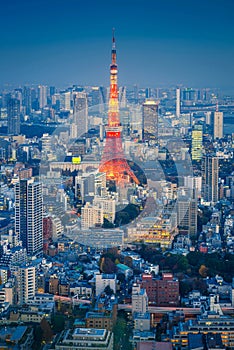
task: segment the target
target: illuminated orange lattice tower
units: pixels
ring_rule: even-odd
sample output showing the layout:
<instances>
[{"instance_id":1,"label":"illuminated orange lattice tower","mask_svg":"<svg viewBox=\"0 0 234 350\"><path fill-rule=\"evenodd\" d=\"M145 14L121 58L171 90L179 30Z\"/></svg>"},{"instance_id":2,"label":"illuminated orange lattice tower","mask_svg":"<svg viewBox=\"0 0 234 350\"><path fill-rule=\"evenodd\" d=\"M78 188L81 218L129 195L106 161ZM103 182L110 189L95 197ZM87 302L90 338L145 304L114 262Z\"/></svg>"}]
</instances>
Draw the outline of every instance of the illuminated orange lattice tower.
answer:
<instances>
[{"instance_id":1,"label":"illuminated orange lattice tower","mask_svg":"<svg viewBox=\"0 0 234 350\"><path fill-rule=\"evenodd\" d=\"M112 50L110 70L110 94L109 98L108 119L108 123L105 129L106 131L106 141L99 169L100 172L106 173L107 180L113 180L117 183L120 184L124 182L130 182L131 178L135 183L139 184L139 181L131 169L125 157L122 146L122 127L120 124L119 111L118 92L117 77L118 71L116 61L116 50L114 33L113 31L112 46Z\"/></svg>"}]
</instances>

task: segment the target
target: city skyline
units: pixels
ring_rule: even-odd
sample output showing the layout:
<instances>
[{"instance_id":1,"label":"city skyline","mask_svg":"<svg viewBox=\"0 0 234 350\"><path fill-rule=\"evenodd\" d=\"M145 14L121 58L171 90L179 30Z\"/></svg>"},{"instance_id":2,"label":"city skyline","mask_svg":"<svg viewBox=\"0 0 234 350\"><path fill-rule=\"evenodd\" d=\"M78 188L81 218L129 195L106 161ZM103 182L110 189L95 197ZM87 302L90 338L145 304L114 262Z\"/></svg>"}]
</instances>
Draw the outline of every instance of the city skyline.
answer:
<instances>
[{"instance_id":1,"label":"city skyline","mask_svg":"<svg viewBox=\"0 0 234 350\"><path fill-rule=\"evenodd\" d=\"M113 2L104 1L97 3L90 1L83 3L72 0L67 2L51 0L49 4L44 1L31 3L25 0L19 3L13 0L10 4L4 4L2 8L1 28L4 33L0 41L2 52L0 63L2 67L2 84L37 84L66 85L75 83L86 85L108 85L108 75L106 68L109 63L109 43L112 27L116 27L116 34L118 41L118 60L120 68L120 85L129 85L160 86L181 84L197 87L214 87L233 90L231 78L233 71L232 59L234 51L233 38L233 25L231 15L234 8L234 4L229 0L203 3L192 1L188 3L183 0L177 1L158 2L148 1L147 5L140 1L118 2L118 6Z\"/></svg>"}]
</instances>

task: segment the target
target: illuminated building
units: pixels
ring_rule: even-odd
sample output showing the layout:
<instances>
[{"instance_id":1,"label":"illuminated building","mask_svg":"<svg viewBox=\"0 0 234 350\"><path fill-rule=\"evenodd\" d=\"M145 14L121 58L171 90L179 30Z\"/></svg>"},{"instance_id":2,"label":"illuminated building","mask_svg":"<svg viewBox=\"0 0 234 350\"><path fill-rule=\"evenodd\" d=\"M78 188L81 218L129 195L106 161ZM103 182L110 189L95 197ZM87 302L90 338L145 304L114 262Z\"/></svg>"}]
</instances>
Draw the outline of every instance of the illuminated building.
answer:
<instances>
[{"instance_id":1,"label":"illuminated building","mask_svg":"<svg viewBox=\"0 0 234 350\"><path fill-rule=\"evenodd\" d=\"M200 161L202 158L202 145L203 135L202 126L200 125L196 125L195 127L194 125L194 129L192 132L192 160Z\"/></svg>"},{"instance_id":2,"label":"illuminated building","mask_svg":"<svg viewBox=\"0 0 234 350\"><path fill-rule=\"evenodd\" d=\"M118 96L117 75L118 71L116 61L116 54L115 39L113 34L112 45L112 62L110 66L110 91L109 102L108 119L108 123L106 127L106 141L99 170L99 172L102 172L106 173L107 180L113 180L118 183L128 182L131 178L135 183L139 184L138 180L130 168L125 158L122 146L122 126L120 125Z\"/></svg>"}]
</instances>

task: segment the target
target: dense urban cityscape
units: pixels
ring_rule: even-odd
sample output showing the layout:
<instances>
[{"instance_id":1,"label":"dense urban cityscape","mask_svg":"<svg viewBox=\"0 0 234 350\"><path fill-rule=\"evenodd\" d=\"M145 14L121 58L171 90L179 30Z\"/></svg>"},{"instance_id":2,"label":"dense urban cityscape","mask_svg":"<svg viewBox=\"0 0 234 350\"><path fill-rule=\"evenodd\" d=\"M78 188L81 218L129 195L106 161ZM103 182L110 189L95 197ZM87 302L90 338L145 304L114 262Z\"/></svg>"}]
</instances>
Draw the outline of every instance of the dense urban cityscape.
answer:
<instances>
[{"instance_id":1,"label":"dense urban cityscape","mask_svg":"<svg viewBox=\"0 0 234 350\"><path fill-rule=\"evenodd\" d=\"M193 86L180 83L166 86L125 85L118 81L118 35L113 28L109 51L109 86L87 85L80 82L60 87L42 82L1 84L0 92L0 349L19 350L80 350L84 349L127 350L171 350L234 349L234 95L221 87Z\"/></svg>"}]
</instances>

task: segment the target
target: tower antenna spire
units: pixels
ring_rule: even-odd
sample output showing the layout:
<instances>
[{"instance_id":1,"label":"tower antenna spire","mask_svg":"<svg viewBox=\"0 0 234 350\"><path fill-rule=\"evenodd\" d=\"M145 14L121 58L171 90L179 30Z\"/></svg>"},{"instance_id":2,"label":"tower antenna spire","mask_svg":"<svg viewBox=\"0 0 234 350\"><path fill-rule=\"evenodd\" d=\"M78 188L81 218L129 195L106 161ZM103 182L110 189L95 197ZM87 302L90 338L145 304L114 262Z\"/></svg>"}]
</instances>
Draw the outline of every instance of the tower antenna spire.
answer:
<instances>
[{"instance_id":1,"label":"tower antenna spire","mask_svg":"<svg viewBox=\"0 0 234 350\"><path fill-rule=\"evenodd\" d=\"M113 26L112 31L112 49L115 49L115 29Z\"/></svg>"}]
</instances>

